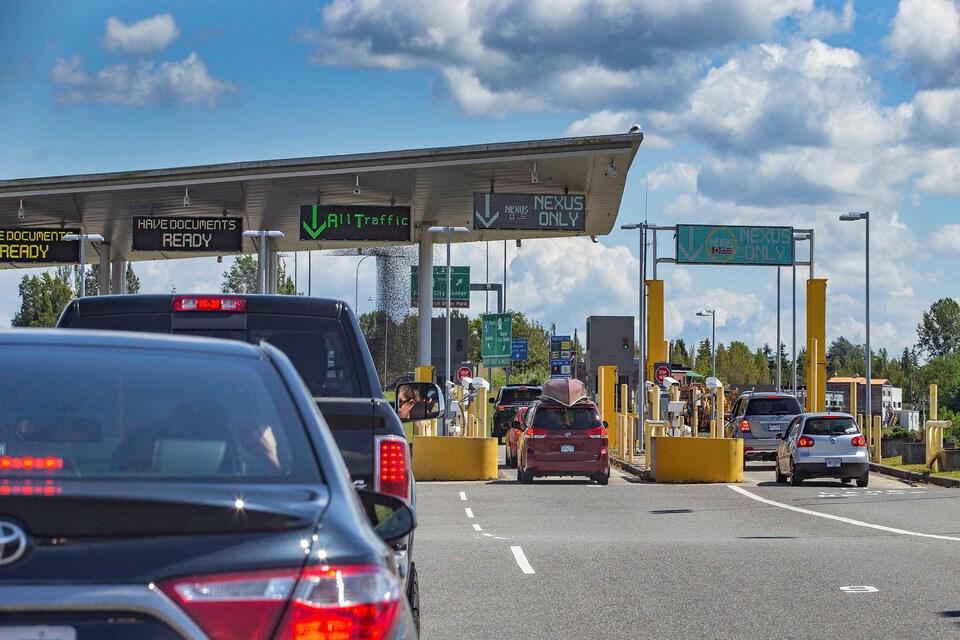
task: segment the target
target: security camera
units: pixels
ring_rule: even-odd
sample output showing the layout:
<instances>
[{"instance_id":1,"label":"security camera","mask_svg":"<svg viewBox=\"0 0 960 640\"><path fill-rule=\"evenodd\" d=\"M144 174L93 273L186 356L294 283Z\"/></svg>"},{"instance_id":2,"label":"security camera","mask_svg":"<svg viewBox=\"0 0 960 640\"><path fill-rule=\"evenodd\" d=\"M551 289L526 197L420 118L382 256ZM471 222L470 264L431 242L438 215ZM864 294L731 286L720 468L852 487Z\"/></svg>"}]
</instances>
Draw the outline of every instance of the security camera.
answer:
<instances>
[{"instance_id":1,"label":"security camera","mask_svg":"<svg viewBox=\"0 0 960 640\"><path fill-rule=\"evenodd\" d=\"M652 389L655 385L652 381L646 380L644 383L645 388L648 390Z\"/></svg>"},{"instance_id":2,"label":"security camera","mask_svg":"<svg viewBox=\"0 0 960 640\"><path fill-rule=\"evenodd\" d=\"M710 376L706 378L705 383L707 387L713 390L724 387L717 377Z\"/></svg>"},{"instance_id":3,"label":"security camera","mask_svg":"<svg viewBox=\"0 0 960 640\"><path fill-rule=\"evenodd\" d=\"M679 385L679 381L669 376L665 376L663 381L666 385L670 386L675 385Z\"/></svg>"}]
</instances>

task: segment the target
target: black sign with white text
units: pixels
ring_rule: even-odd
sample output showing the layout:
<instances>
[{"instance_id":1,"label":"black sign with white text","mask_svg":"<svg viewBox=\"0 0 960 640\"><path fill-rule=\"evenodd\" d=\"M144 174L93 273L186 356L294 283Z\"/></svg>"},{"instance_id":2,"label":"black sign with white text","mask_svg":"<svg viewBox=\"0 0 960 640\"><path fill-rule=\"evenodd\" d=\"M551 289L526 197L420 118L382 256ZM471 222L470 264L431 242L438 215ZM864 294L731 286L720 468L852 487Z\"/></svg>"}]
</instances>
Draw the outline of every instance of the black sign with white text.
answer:
<instances>
[{"instance_id":1,"label":"black sign with white text","mask_svg":"<svg viewBox=\"0 0 960 640\"><path fill-rule=\"evenodd\" d=\"M184 252L239 252L242 248L242 217L182 217L133 216L132 221L132 251Z\"/></svg>"},{"instance_id":2,"label":"black sign with white text","mask_svg":"<svg viewBox=\"0 0 960 640\"><path fill-rule=\"evenodd\" d=\"M63 236L69 234L80 234L80 229L59 229L41 228L39 229L0 229L0 262L23 263L41 263L74 264L79 262L80 249L78 241L63 241Z\"/></svg>"},{"instance_id":3,"label":"black sign with white text","mask_svg":"<svg viewBox=\"0 0 960 640\"><path fill-rule=\"evenodd\" d=\"M519 194L475 193L474 215L474 230L490 229L503 230L534 230L584 231L585 227L585 195L543 194Z\"/></svg>"}]
</instances>

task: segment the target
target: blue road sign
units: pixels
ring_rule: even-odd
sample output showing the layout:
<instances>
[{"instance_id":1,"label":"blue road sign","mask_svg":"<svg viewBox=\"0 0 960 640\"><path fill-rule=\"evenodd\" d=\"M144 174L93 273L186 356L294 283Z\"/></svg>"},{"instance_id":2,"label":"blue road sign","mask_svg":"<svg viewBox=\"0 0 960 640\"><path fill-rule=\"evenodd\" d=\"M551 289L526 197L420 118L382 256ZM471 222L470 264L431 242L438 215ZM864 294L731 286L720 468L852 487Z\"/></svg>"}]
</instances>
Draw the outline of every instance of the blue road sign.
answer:
<instances>
[{"instance_id":1,"label":"blue road sign","mask_svg":"<svg viewBox=\"0 0 960 640\"><path fill-rule=\"evenodd\" d=\"M571 363L572 357L571 351L572 347L571 337L567 335L565 336L551 336L551 342L549 358L550 366L550 378L570 378L572 371Z\"/></svg>"},{"instance_id":2,"label":"blue road sign","mask_svg":"<svg viewBox=\"0 0 960 640\"><path fill-rule=\"evenodd\" d=\"M524 338L512 338L511 361L524 361L528 360L528 340Z\"/></svg>"}]
</instances>

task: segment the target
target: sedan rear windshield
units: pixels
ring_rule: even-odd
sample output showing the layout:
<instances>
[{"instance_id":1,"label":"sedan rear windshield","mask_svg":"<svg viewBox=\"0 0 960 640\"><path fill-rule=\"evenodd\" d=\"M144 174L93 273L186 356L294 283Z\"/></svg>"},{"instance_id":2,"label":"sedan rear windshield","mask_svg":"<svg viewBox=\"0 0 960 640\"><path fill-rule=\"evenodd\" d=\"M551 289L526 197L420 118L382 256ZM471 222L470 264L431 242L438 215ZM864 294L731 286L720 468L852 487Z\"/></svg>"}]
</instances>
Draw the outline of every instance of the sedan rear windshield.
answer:
<instances>
[{"instance_id":1,"label":"sedan rear windshield","mask_svg":"<svg viewBox=\"0 0 960 640\"><path fill-rule=\"evenodd\" d=\"M602 426L602 422L596 409L592 406L556 407L546 407L542 406L537 410L534 420L534 427L550 430L586 430Z\"/></svg>"},{"instance_id":2,"label":"sedan rear windshield","mask_svg":"<svg viewBox=\"0 0 960 640\"><path fill-rule=\"evenodd\" d=\"M500 404L528 404L540 398L542 390L538 387L531 387L529 388L507 389L501 390Z\"/></svg>"},{"instance_id":3,"label":"sedan rear windshield","mask_svg":"<svg viewBox=\"0 0 960 640\"><path fill-rule=\"evenodd\" d=\"M814 418L806 420L804 427L803 432L806 435L847 435L859 433L859 428L852 418Z\"/></svg>"},{"instance_id":4,"label":"sedan rear windshield","mask_svg":"<svg viewBox=\"0 0 960 640\"><path fill-rule=\"evenodd\" d=\"M5 348L0 373L0 477L76 477L151 480L195 479L222 482L317 482L322 478L302 421L280 376L268 361L247 357L222 356L199 351L33 347Z\"/></svg>"},{"instance_id":5,"label":"sedan rear windshield","mask_svg":"<svg viewBox=\"0 0 960 640\"><path fill-rule=\"evenodd\" d=\"M802 413L801 407L796 399L792 397L778 397L776 398L752 398L748 401L745 413L746 416L767 415L794 415Z\"/></svg>"}]
</instances>

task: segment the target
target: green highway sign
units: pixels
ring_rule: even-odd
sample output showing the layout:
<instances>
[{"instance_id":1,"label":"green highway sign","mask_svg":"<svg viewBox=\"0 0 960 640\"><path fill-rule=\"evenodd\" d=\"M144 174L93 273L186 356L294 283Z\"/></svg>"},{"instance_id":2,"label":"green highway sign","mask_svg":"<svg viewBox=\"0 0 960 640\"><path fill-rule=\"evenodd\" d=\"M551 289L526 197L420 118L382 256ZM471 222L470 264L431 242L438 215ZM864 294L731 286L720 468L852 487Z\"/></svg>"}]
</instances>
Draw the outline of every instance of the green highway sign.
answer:
<instances>
[{"instance_id":1,"label":"green highway sign","mask_svg":"<svg viewBox=\"0 0 960 640\"><path fill-rule=\"evenodd\" d=\"M748 265L791 266L794 262L793 227L725 226L697 225L677 225L676 263L681 264L725 264Z\"/></svg>"},{"instance_id":2,"label":"green highway sign","mask_svg":"<svg viewBox=\"0 0 960 640\"><path fill-rule=\"evenodd\" d=\"M487 367L509 367L511 361L512 341L512 316L509 312L504 314L481 314L482 328L482 354L483 365Z\"/></svg>"},{"instance_id":3,"label":"green highway sign","mask_svg":"<svg viewBox=\"0 0 960 640\"><path fill-rule=\"evenodd\" d=\"M470 294L470 266L451 266L452 279L451 284L451 308L469 308ZM446 266L433 266L433 308L446 308ZM417 307L419 300L419 290L418 283L419 273L418 266L414 265L411 269L411 307Z\"/></svg>"}]
</instances>

